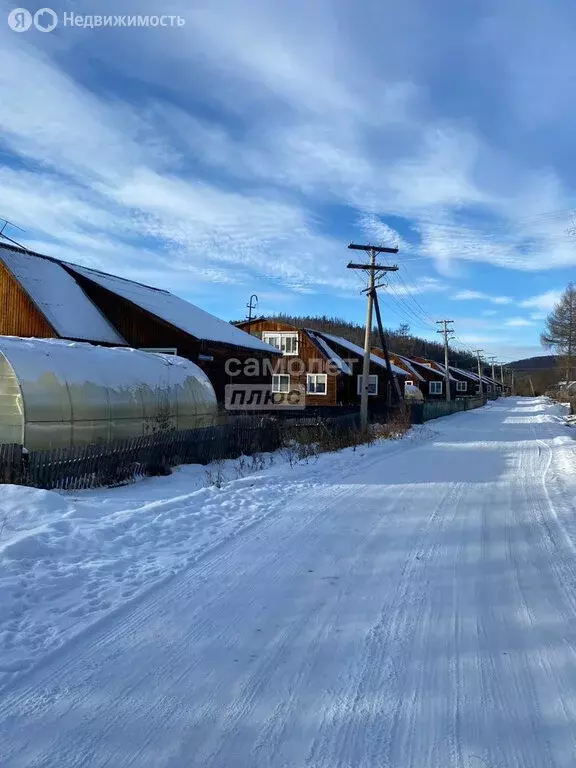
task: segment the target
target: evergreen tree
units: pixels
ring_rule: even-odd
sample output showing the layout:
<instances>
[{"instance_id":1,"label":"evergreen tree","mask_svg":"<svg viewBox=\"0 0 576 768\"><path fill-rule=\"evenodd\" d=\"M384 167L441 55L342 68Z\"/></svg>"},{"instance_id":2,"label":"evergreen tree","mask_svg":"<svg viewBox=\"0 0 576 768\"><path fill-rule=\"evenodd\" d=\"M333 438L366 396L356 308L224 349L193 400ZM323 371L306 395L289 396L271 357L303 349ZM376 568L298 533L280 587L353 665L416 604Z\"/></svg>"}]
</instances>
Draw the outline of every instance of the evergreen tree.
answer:
<instances>
[{"instance_id":1,"label":"evergreen tree","mask_svg":"<svg viewBox=\"0 0 576 768\"><path fill-rule=\"evenodd\" d=\"M576 351L576 290L573 283L570 283L558 303L547 317L544 331L541 335L541 342L543 346L554 350L556 354L563 357L566 373L566 380L570 381L572 376L573 358Z\"/></svg>"}]
</instances>

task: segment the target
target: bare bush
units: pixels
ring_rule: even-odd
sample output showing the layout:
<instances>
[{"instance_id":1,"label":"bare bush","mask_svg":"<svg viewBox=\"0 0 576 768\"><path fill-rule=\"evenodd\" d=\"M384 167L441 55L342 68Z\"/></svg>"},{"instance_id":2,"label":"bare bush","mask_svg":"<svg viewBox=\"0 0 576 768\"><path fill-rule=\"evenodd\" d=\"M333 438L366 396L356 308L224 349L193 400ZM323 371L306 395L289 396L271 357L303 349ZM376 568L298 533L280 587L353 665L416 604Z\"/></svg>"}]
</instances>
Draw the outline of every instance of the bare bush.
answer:
<instances>
[{"instance_id":1,"label":"bare bush","mask_svg":"<svg viewBox=\"0 0 576 768\"><path fill-rule=\"evenodd\" d=\"M218 489L222 488L225 482L224 471L224 460L216 460L205 470L206 484L209 487L213 487Z\"/></svg>"}]
</instances>

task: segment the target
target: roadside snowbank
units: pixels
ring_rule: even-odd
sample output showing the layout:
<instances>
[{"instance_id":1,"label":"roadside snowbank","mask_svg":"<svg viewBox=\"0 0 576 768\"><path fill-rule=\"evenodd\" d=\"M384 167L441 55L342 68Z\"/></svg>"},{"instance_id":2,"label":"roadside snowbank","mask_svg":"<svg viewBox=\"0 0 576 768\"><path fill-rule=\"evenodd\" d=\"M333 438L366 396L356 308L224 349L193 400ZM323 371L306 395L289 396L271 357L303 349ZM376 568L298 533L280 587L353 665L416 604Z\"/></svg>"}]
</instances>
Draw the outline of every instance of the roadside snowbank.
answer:
<instances>
[{"instance_id":1,"label":"roadside snowbank","mask_svg":"<svg viewBox=\"0 0 576 768\"><path fill-rule=\"evenodd\" d=\"M366 463L379 462L436 434L428 427L414 427L403 440L386 441L317 457L296 465L282 452L260 458L257 462L235 460L204 466L192 465L180 467L169 477L144 479L134 485L69 494L14 486L3 486L0 507L0 689L56 648L125 602L139 597L154 585L187 567L213 548L255 522L283 508L285 497L330 481L337 482Z\"/></svg>"}]
</instances>

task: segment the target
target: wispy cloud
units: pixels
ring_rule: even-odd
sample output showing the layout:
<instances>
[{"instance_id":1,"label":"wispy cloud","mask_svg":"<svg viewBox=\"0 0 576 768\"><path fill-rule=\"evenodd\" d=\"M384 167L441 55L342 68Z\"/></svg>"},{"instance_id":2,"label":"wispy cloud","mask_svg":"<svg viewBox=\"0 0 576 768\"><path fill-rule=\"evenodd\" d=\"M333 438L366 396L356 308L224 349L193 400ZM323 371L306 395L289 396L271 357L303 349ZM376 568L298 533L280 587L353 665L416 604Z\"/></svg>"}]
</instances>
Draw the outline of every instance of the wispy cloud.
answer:
<instances>
[{"instance_id":1,"label":"wispy cloud","mask_svg":"<svg viewBox=\"0 0 576 768\"><path fill-rule=\"evenodd\" d=\"M532 308L540 311L539 317L546 316L547 313L553 310L556 304L560 301L563 291L559 290L551 290L540 294L536 295L520 302L520 306L526 308Z\"/></svg>"},{"instance_id":2,"label":"wispy cloud","mask_svg":"<svg viewBox=\"0 0 576 768\"><path fill-rule=\"evenodd\" d=\"M358 285L345 269L345 237L350 229L418 255L418 291L442 291L461 263L488 264L523 271L576 265L574 237L568 233L575 180L562 154L562 141L542 140L541 129L561 131L575 111L565 97L566 75L576 63L570 31L571 6L561 0L558 7L536 0L519 34L515 0L492 5L489 13L470 5L460 13L439 14L422 0L409 0L404 4L368 4L355 14L344 1L271 3L214 0L195 9L178 0L170 8L188 19L179 33L115 37L107 32L75 38L13 35L5 25L0 29L0 97L10 108L0 113L0 147L14 166L0 171L3 194L0 213L22 224L47 248L118 271L174 274L174 285L195 291L200 282L216 281L242 287L260 279L301 295L322 291L334 296L356 291ZM508 306L511 298L472 290L457 292L452 298ZM532 58L543 29L554 30L555 45L545 62ZM520 304L536 313L550 310L551 291ZM392 30L385 54L376 46L382 28ZM398 295L412 295L413 287L391 282ZM527 105L526 93L539 92L538 104ZM543 78L540 68L546 69L546 88L533 88ZM141 0L137 11L144 14L152 2ZM572 136L563 136L570 152ZM470 96L469 81L478 87Z\"/></svg>"},{"instance_id":3,"label":"wispy cloud","mask_svg":"<svg viewBox=\"0 0 576 768\"><path fill-rule=\"evenodd\" d=\"M526 318L520 317L512 317L514 318L509 318L504 321L504 324L509 327L528 327L534 325L534 321Z\"/></svg>"},{"instance_id":4,"label":"wispy cloud","mask_svg":"<svg viewBox=\"0 0 576 768\"><path fill-rule=\"evenodd\" d=\"M495 304L503 305L512 303L512 299L510 297L502 296L493 296L480 291L470 290L461 290L454 294L451 298L457 301L470 301L474 300L481 301L486 301Z\"/></svg>"}]
</instances>

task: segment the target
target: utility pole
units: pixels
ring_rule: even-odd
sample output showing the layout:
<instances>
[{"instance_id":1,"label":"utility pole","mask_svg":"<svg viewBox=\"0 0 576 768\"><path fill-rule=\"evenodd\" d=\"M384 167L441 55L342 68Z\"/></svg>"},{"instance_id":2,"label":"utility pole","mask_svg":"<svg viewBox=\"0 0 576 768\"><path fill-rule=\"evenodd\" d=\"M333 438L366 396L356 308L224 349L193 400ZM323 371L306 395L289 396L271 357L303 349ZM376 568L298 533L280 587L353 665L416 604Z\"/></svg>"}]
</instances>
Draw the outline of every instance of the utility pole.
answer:
<instances>
[{"instance_id":1,"label":"utility pole","mask_svg":"<svg viewBox=\"0 0 576 768\"><path fill-rule=\"evenodd\" d=\"M500 363L500 382L502 386L502 387L504 391L504 382L503 365L504 364Z\"/></svg>"},{"instance_id":2,"label":"utility pole","mask_svg":"<svg viewBox=\"0 0 576 768\"><path fill-rule=\"evenodd\" d=\"M494 362L497 358L494 356L492 356L488 358L489 363L491 366L491 377L495 382L495 362Z\"/></svg>"},{"instance_id":3,"label":"utility pole","mask_svg":"<svg viewBox=\"0 0 576 768\"><path fill-rule=\"evenodd\" d=\"M514 369L511 369L511 395L515 395L515 374Z\"/></svg>"},{"instance_id":4,"label":"utility pole","mask_svg":"<svg viewBox=\"0 0 576 768\"><path fill-rule=\"evenodd\" d=\"M376 287L375 274L398 271L398 267L380 265L376 264L376 253L398 253L398 248L381 247L370 245L362 245L350 243L348 248L352 250L359 250L367 252L370 257L369 264L348 263L347 268L368 271L369 282L367 292L366 324L365 329L364 352L361 385L361 401L360 408L361 428L364 433L367 429L368 420L369 375L370 367L371 332L372 324L373 299Z\"/></svg>"},{"instance_id":5,"label":"utility pole","mask_svg":"<svg viewBox=\"0 0 576 768\"><path fill-rule=\"evenodd\" d=\"M249 303L246 305L248 309L248 333L252 332L251 331L252 316L252 312L256 307L258 303L258 298L256 294L252 294L250 297ZM254 304L253 302L254 299Z\"/></svg>"},{"instance_id":6,"label":"utility pole","mask_svg":"<svg viewBox=\"0 0 576 768\"><path fill-rule=\"evenodd\" d=\"M451 320L440 320L435 322L443 326L442 330L436 331L444 336L445 369L446 402L450 402L451 398L450 385L449 360L449 349L448 344L449 338L448 334L454 330L447 326L455 321Z\"/></svg>"},{"instance_id":7,"label":"utility pole","mask_svg":"<svg viewBox=\"0 0 576 768\"><path fill-rule=\"evenodd\" d=\"M482 348L474 351L477 355L477 361L478 373L480 390L480 394L483 398L483 384L482 379L483 375L481 359L480 355L483 351Z\"/></svg>"}]
</instances>

